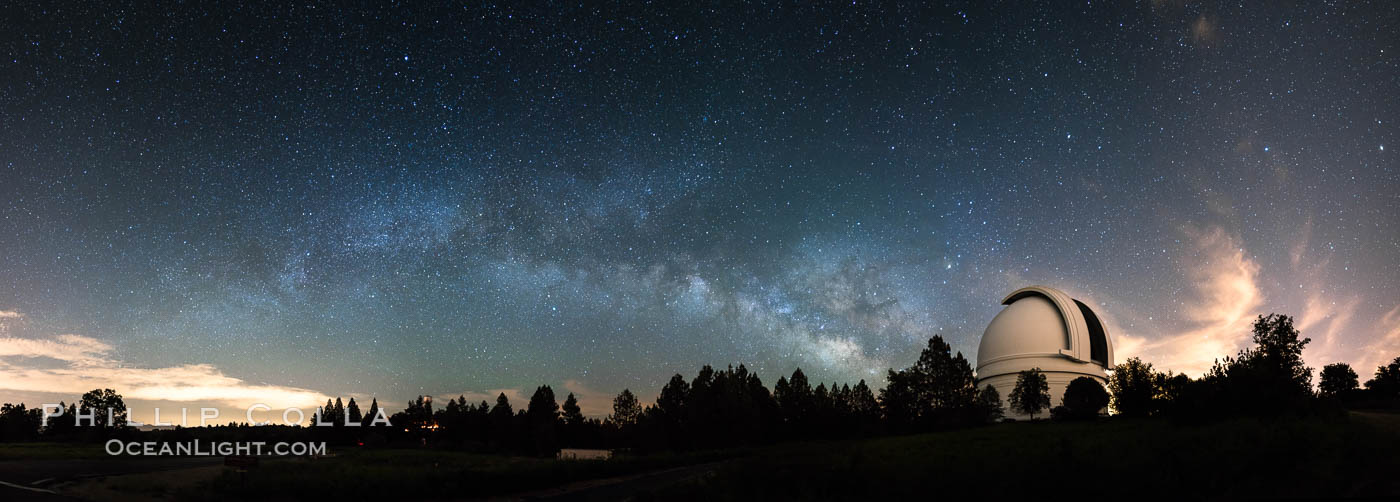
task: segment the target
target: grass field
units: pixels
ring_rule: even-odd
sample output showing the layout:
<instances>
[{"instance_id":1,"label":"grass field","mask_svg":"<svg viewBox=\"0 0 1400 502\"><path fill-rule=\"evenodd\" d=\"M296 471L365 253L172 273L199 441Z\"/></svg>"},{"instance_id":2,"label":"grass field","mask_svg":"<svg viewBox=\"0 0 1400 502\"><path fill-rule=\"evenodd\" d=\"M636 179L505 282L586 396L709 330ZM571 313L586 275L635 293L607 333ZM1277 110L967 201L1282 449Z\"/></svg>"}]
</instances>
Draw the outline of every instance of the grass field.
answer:
<instances>
[{"instance_id":1,"label":"grass field","mask_svg":"<svg viewBox=\"0 0 1400 502\"><path fill-rule=\"evenodd\" d=\"M75 485L71 496L102 498L172 498L193 500L345 498L354 499L448 499L492 497L689 465L698 473L675 482L627 484L620 492L644 500L667 500L935 498L965 496L1008 498L1041 497L1068 489L1110 497L1198 499L1400 495L1400 414L1354 413L1339 419L1239 419L1204 425L1183 425L1155 419L1113 419L1090 423L1011 423L973 429L863 440L806 442L748 449L639 457L623 455L607 461L564 461L419 449L343 450L328 458L268 460L245 474L221 467L167 473L117 476ZM61 445L3 445L0 459L25 454L91 456L91 447Z\"/></svg>"},{"instance_id":2,"label":"grass field","mask_svg":"<svg viewBox=\"0 0 1400 502\"><path fill-rule=\"evenodd\" d=\"M66 443L0 443L0 461L15 460L52 459L105 458L109 456L100 444Z\"/></svg>"},{"instance_id":3,"label":"grass field","mask_svg":"<svg viewBox=\"0 0 1400 502\"><path fill-rule=\"evenodd\" d=\"M577 481L618 476L705 462L740 454L736 451L657 455L642 457L618 456L606 461L562 461L546 458L515 457L417 449L383 449L379 450L350 450L328 458L272 460L246 473L227 472L212 481L182 491L179 498L198 499L304 499L316 497L355 499L366 497L389 500L408 498L479 498L558 486Z\"/></svg>"},{"instance_id":4,"label":"grass field","mask_svg":"<svg viewBox=\"0 0 1400 502\"><path fill-rule=\"evenodd\" d=\"M1033 499L1069 489L1111 498L1230 499L1400 495L1400 416L1356 413L1345 420L1236 420L1200 426L1178 425L1159 420L1113 420L1097 423L1013 423L978 429L860 441L798 444L769 448L722 466L709 476L640 495L641 500L799 499L818 500L960 496Z\"/></svg>"}]
</instances>

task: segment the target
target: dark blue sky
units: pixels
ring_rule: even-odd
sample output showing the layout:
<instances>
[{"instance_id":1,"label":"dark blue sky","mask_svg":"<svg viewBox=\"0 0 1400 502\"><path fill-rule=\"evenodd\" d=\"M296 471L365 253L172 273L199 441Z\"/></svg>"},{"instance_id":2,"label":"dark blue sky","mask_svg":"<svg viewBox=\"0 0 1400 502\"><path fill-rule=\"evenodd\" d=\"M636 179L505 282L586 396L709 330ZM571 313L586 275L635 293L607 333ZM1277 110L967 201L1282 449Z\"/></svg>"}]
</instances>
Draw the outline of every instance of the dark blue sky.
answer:
<instances>
[{"instance_id":1,"label":"dark blue sky","mask_svg":"<svg viewBox=\"0 0 1400 502\"><path fill-rule=\"evenodd\" d=\"M701 364L747 363L770 383L800 365L813 379L882 383L885 368L909 366L930 335L941 335L970 358L1002 295L1028 283L1048 283L1092 302L1109 323L1120 356L1141 355L1163 367L1196 372L1245 343L1254 314L1292 313L1311 337L1308 363L1352 362L1364 376L1383 355L1400 355L1400 178L1395 159L1400 11L1391 1L1268 5L1152 1L928 6L768 4L734 9L673 4L547 7L382 5L348 12L331 3L290 8L228 2L205 10L22 5L0 15L0 363L0 400L74 394L100 380L148 401L178 386L182 402L236 403L261 389L405 399L549 384L603 399L626 386L649 398L672 373L692 374Z\"/></svg>"}]
</instances>

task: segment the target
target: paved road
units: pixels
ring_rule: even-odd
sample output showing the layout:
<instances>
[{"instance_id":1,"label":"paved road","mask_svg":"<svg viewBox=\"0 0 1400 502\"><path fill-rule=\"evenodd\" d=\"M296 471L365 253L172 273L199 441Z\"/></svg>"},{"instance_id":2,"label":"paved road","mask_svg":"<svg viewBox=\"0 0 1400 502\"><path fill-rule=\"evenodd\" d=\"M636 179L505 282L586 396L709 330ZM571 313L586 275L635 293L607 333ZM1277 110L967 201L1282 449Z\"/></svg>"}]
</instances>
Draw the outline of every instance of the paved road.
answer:
<instances>
[{"instance_id":1,"label":"paved road","mask_svg":"<svg viewBox=\"0 0 1400 502\"><path fill-rule=\"evenodd\" d=\"M15 460L0 461L0 500L73 500L53 493L48 488L59 482L82 478L139 473L217 465L223 462L222 457L156 457L144 458L121 457L115 458L63 459Z\"/></svg>"}]
</instances>

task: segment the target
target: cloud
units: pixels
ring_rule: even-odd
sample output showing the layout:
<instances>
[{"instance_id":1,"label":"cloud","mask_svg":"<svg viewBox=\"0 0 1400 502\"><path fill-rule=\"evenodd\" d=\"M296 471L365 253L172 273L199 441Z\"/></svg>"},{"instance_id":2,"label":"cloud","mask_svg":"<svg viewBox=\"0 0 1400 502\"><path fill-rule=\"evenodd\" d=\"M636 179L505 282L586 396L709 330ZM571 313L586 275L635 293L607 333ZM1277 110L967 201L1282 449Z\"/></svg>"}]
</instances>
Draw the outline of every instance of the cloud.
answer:
<instances>
[{"instance_id":1,"label":"cloud","mask_svg":"<svg viewBox=\"0 0 1400 502\"><path fill-rule=\"evenodd\" d=\"M1333 280L1329 273L1333 255L1331 244L1314 250L1310 245L1314 227L1310 218L1305 220L1297 232L1299 239L1289 251L1290 277L1286 284L1297 284L1299 289L1285 288L1303 295L1301 315L1297 317L1296 328L1306 337L1312 340L1304 350L1304 358L1308 365L1316 369L1335 362L1350 362L1363 381L1370 377L1374 367L1400 354L1400 305L1387 312L1372 311L1363 296Z\"/></svg>"},{"instance_id":2,"label":"cloud","mask_svg":"<svg viewBox=\"0 0 1400 502\"><path fill-rule=\"evenodd\" d=\"M0 389L13 391L79 395L95 388L113 388L129 400L168 401L194 403L216 403L243 408L259 402L275 409L313 406L325 398L323 393L294 387L249 383L231 376L208 364L188 364L170 367L148 368L129 367L110 356L113 346L95 338L65 333L49 340L6 337L0 339Z\"/></svg>"},{"instance_id":3,"label":"cloud","mask_svg":"<svg viewBox=\"0 0 1400 502\"><path fill-rule=\"evenodd\" d=\"M564 380L564 386L567 391L574 394L584 415L590 417L604 417L611 414L614 394L596 390L577 380ZM562 405L563 398L559 397Z\"/></svg>"},{"instance_id":4,"label":"cloud","mask_svg":"<svg viewBox=\"0 0 1400 502\"><path fill-rule=\"evenodd\" d=\"M1219 23L1203 14L1190 24L1190 33L1191 39L1197 46L1210 47L1214 45L1220 38Z\"/></svg>"},{"instance_id":5,"label":"cloud","mask_svg":"<svg viewBox=\"0 0 1400 502\"><path fill-rule=\"evenodd\" d=\"M1315 367L1343 360L1355 346L1347 341L1366 330L1352 326L1352 320L1363 303L1361 296L1342 293L1324 287L1332 283L1327 280L1327 271L1331 256L1327 255L1319 259L1310 259L1308 250L1312 229L1311 220L1306 220L1299 231L1300 238L1288 255L1294 279L1287 282L1307 286L1301 315L1297 317L1296 328L1306 337L1312 340L1306 347L1304 353L1305 360Z\"/></svg>"},{"instance_id":6,"label":"cloud","mask_svg":"<svg viewBox=\"0 0 1400 502\"><path fill-rule=\"evenodd\" d=\"M1351 322L1361 303L1360 297L1333 297L1321 292L1313 292L1308 295L1302 315L1297 318L1296 327L1304 336L1312 339L1304 352L1305 360L1316 367L1343 360L1346 356L1348 346L1347 339L1356 335Z\"/></svg>"},{"instance_id":7,"label":"cloud","mask_svg":"<svg viewBox=\"0 0 1400 502\"><path fill-rule=\"evenodd\" d=\"M76 363L92 363L101 361L103 356L112 350L112 346L93 338L70 334L56 336L54 340L45 340L18 338L0 338L0 356L14 356L30 358L43 357Z\"/></svg>"},{"instance_id":8,"label":"cloud","mask_svg":"<svg viewBox=\"0 0 1400 502\"><path fill-rule=\"evenodd\" d=\"M1354 368L1363 383L1372 377L1376 368L1400 356L1400 304L1382 316L1377 325L1372 342L1365 345L1356 361Z\"/></svg>"},{"instance_id":9,"label":"cloud","mask_svg":"<svg viewBox=\"0 0 1400 502\"><path fill-rule=\"evenodd\" d=\"M1211 367L1217 358L1234 354L1251 339L1250 326L1264 297L1258 283L1260 266L1244 252L1239 238L1218 227L1205 230L1187 230L1187 235L1194 245L1195 254L1187 273L1195 292L1191 297L1199 300L1186 303L1183 310L1186 326L1182 329L1154 337L1123 335L1116 338L1118 359L1138 356L1151 362L1157 367L1199 376Z\"/></svg>"},{"instance_id":10,"label":"cloud","mask_svg":"<svg viewBox=\"0 0 1400 502\"><path fill-rule=\"evenodd\" d=\"M0 310L0 334L4 334L9 332L9 325L8 320L19 320L23 318L23 314L17 311L10 311Z\"/></svg>"}]
</instances>

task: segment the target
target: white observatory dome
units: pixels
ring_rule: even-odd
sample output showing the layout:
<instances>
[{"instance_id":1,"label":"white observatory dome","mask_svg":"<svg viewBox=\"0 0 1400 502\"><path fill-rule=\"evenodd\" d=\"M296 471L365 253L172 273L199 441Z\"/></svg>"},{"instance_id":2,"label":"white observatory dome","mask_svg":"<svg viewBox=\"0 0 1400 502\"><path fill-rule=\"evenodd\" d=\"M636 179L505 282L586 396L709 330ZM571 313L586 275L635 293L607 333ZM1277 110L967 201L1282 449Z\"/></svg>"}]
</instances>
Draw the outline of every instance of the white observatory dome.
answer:
<instances>
[{"instance_id":1,"label":"white observatory dome","mask_svg":"<svg viewBox=\"0 0 1400 502\"><path fill-rule=\"evenodd\" d=\"M1002 398L1008 418L1024 419L1029 417L1011 412L1008 402L1019 372L1037 367L1045 373L1050 389L1051 407L1060 405L1066 386L1075 378L1087 376L1106 386L1106 370L1112 367L1112 344L1106 330L1096 314L1085 304L1056 289L1044 286L1031 286L1014 291L1001 302L1006 306L990 323L983 334L977 355L976 372L978 387L993 386ZM1048 416L1048 410L1037 416Z\"/></svg>"}]
</instances>

